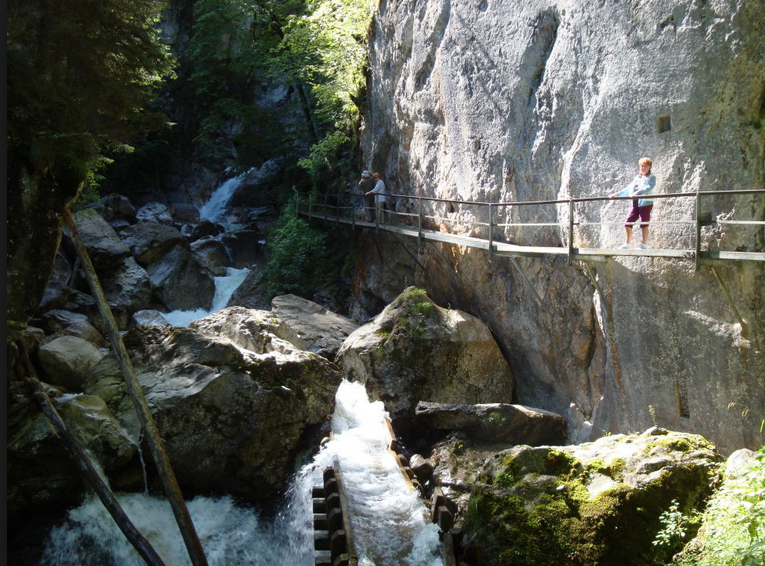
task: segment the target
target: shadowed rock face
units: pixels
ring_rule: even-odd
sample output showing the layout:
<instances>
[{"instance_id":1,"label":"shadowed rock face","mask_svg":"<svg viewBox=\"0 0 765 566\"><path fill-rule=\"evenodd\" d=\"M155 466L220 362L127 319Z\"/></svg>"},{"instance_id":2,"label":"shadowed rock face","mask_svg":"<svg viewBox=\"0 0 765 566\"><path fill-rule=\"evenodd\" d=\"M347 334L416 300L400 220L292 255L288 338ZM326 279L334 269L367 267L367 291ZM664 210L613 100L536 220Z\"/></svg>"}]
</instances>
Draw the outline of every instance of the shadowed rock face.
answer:
<instances>
[{"instance_id":1,"label":"shadowed rock face","mask_svg":"<svg viewBox=\"0 0 765 566\"><path fill-rule=\"evenodd\" d=\"M470 405L460 405L425 402L421 401L416 408L416 422L435 429L451 431L464 431L472 438L479 439L485 442L536 445L546 444L555 445L565 443L565 422L561 416L550 412L523 406L504 403L494 403Z\"/></svg>"},{"instance_id":2,"label":"shadowed rock face","mask_svg":"<svg viewBox=\"0 0 765 566\"><path fill-rule=\"evenodd\" d=\"M635 177L639 157L652 156L659 194L765 187L763 84L765 69L764 5L753 0L716 2L714 6L667 0L639 6L628 3L609 4L607 18L600 3L561 4L538 0L523 3L435 1L425 3L383 3L376 17L370 47L369 107L361 132L364 155L394 193L491 202L548 200L607 195ZM761 368L765 366L765 302L762 293L765 271L753 262L719 271L751 333L744 335L734 307L722 296L714 274L687 261L623 258L592 266L614 313L611 319L581 266L552 259L495 260L488 265L485 252L378 235L363 235L352 317L363 321L375 315L410 283L424 288L436 302L469 312L488 324L516 374L516 402L557 412L567 419L572 441L583 441L602 433L646 429L656 417L662 426L702 433L726 453L740 446L755 448L764 442L759 423L765 408ZM655 202L650 245L659 248L692 249L693 226L677 223L695 218L693 198ZM615 247L623 242L627 202L582 205L577 221L614 224L577 228L576 246ZM762 235L751 227L717 224L701 231L702 249L765 250ZM759 196L705 198L702 207L714 218L765 219L765 199ZM494 223L547 222L567 226L567 207L495 209ZM510 226L496 229L499 236L517 244L565 245L568 231L557 227L525 229ZM488 222L487 215L474 209L451 212L444 203L427 202L424 214L449 219L443 226L460 232L471 221ZM399 198L400 210L413 205Z\"/></svg>"},{"instance_id":3,"label":"shadowed rock face","mask_svg":"<svg viewBox=\"0 0 765 566\"><path fill-rule=\"evenodd\" d=\"M434 304L421 289L409 288L388 306L378 317L349 336L337 354L336 362L347 377L364 383L371 397L381 399L397 424L397 428L411 424L416 405L421 400L448 403L508 402L512 399L513 380L511 371L489 330L482 322L464 312L443 308Z\"/></svg>"}]
</instances>

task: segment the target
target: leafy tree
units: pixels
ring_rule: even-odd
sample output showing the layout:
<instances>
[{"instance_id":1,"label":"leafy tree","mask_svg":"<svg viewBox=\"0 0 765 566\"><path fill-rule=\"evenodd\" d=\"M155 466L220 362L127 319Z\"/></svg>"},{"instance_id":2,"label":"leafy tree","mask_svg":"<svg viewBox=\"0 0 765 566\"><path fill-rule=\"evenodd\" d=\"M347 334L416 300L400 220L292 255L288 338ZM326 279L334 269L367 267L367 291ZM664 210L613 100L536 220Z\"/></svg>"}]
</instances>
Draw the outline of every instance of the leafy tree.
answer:
<instances>
[{"instance_id":1,"label":"leafy tree","mask_svg":"<svg viewBox=\"0 0 765 566\"><path fill-rule=\"evenodd\" d=\"M266 294L269 299L277 295L290 293L309 298L327 271L328 249L327 235L313 228L305 221L297 217L293 205L289 205L285 209L279 221L269 232L268 245L268 259L263 271L263 279Z\"/></svg>"},{"instance_id":2,"label":"leafy tree","mask_svg":"<svg viewBox=\"0 0 765 566\"><path fill-rule=\"evenodd\" d=\"M36 308L51 269L60 232L60 215L65 206L77 198L104 149L128 148L131 142L162 122L162 117L146 110L156 88L172 70L172 59L156 28L164 2L151 0L9 0L7 17L8 271L7 288L9 327L23 327Z\"/></svg>"}]
</instances>

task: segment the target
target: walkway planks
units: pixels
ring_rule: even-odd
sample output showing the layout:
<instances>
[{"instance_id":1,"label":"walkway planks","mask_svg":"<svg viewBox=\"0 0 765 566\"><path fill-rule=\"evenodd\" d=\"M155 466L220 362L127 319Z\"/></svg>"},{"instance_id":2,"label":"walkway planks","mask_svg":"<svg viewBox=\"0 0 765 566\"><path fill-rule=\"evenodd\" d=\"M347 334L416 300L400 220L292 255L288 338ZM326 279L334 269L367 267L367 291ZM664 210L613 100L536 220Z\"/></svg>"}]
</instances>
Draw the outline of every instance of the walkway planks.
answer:
<instances>
[{"instance_id":1,"label":"walkway planks","mask_svg":"<svg viewBox=\"0 0 765 566\"><path fill-rule=\"evenodd\" d=\"M668 249L646 249L576 248L541 246L525 246L489 240L475 237L449 233L395 224L377 223L329 214L325 212L311 211L298 206L298 213L309 217L326 221L387 231L411 237L490 251L492 256L503 257L518 257L571 256L571 259L585 261L605 261L608 257L623 256L669 259L696 260L696 252L691 249L672 250ZM698 263L710 265L735 265L743 261L765 261L765 252L699 251Z\"/></svg>"}]
</instances>

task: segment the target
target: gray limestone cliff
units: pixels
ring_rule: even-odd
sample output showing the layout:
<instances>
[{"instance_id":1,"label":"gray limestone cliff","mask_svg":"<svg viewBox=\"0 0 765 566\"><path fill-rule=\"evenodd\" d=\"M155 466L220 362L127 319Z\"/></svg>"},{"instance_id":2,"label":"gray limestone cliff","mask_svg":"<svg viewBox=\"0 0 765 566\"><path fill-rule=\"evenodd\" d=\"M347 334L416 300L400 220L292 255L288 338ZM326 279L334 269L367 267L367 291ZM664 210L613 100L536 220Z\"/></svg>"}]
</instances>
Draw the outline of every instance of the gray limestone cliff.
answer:
<instances>
[{"instance_id":1,"label":"gray limestone cliff","mask_svg":"<svg viewBox=\"0 0 765 566\"><path fill-rule=\"evenodd\" d=\"M371 36L368 107L361 132L366 167L382 172L388 189L397 194L498 202L606 196L635 177L639 157L651 156L659 193L765 188L765 5L760 0L557 1L442 0L380 1ZM765 415L765 271L761 261L716 269L732 300L728 300L711 269L686 260L616 257L592 266L612 310L611 317L581 263L547 257L487 262L486 252L391 238L382 233L363 235L360 258L352 316L373 316L408 284L423 287L437 303L467 311L489 324L517 376L515 402L556 412L566 417L573 443L610 433L642 430L653 424L705 435L724 452L764 444L760 424ZM694 218L694 198L656 200L650 246L657 248L689 248L694 227L677 222ZM627 201L591 203L577 211L584 222L606 223L577 232L577 246L614 248L623 242ZM701 233L704 250L765 251L763 228L716 224ZM765 199L761 194L710 198L702 205L711 218L765 219ZM550 228L532 231L506 226L502 238L518 244L566 245L566 229ZM496 221L567 224L566 207L516 208ZM448 215L442 203L434 203L429 212Z\"/></svg>"}]
</instances>

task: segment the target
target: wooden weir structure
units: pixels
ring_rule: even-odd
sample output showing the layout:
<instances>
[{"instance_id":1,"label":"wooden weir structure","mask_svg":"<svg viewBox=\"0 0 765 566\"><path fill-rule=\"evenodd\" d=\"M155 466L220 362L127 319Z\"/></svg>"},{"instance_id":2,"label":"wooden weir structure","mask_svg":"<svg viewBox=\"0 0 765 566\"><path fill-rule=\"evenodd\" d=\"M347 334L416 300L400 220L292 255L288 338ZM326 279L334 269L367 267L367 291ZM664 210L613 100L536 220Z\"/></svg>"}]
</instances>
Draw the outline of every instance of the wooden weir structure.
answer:
<instances>
[{"instance_id":1,"label":"wooden weir structure","mask_svg":"<svg viewBox=\"0 0 765 566\"><path fill-rule=\"evenodd\" d=\"M340 459L335 455L332 465L323 470L321 485L314 486L311 492L313 513L315 566L357 566L359 560L353 535L352 518L346 496L346 486L343 482ZM455 503L446 497L440 487L436 487L430 497L410 466L404 449L395 434L390 421L386 420L388 436L388 451L395 462L408 488L418 493L430 510L430 519L440 527L441 551L444 566L457 566L457 557L462 531L453 527L457 508Z\"/></svg>"},{"instance_id":2,"label":"wooden weir structure","mask_svg":"<svg viewBox=\"0 0 765 566\"><path fill-rule=\"evenodd\" d=\"M617 256L628 256L693 262L696 271L707 265L728 301L746 336L748 327L717 267L738 267L747 262L765 262L765 251L720 250L702 249L704 228L724 226L755 230L749 249L763 249L765 235L765 189L686 192L650 195L653 200L693 200L693 217L685 220L662 221L651 219L652 242L662 242L655 235L663 227L669 225L687 226L689 233L683 236L689 245L679 248L612 248L579 246L577 241L586 241L581 232L593 228L625 225L625 221L605 222L589 222L582 218L582 210L587 204L626 200L631 201L634 197L590 197L534 201L498 202L468 201L392 193L384 193L387 198L401 204L397 210L389 208L383 211L364 208L361 204L362 195L348 193L340 194L295 193L296 213L311 218L416 238L418 242L431 241L485 250L489 262L498 257L506 257L531 289L538 303L543 301L515 258L563 257L570 263L581 260L585 271L598 293L610 318L611 305L597 278L593 265ZM733 210L714 218L707 206L710 199L750 198L754 206L747 207L760 218L729 218ZM546 229L543 240L563 240L563 246L512 243L505 233L537 228ZM548 216L567 218L566 222L513 222L505 219L519 216L527 207L556 207ZM365 220L364 212L373 212L374 221ZM639 241L641 234L635 234L635 239Z\"/></svg>"}]
</instances>

